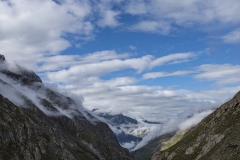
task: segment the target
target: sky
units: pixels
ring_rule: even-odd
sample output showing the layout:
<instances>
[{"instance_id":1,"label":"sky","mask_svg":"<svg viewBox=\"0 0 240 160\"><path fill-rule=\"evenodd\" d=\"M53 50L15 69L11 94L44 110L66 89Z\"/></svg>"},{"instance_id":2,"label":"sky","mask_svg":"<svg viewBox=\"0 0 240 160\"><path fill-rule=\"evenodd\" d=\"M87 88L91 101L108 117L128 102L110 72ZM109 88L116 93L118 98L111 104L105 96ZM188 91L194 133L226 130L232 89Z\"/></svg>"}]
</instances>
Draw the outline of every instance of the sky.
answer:
<instances>
[{"instance_id":1,"label":"sky","mask_svg":"<svg viewBox=\"0 0 240 160\"><path fill-rule=\"evenodd\" d=\"M218 0L185 0L179 1L167 0L36 0L0 0L0 54L4 54L8 61L13 62L35 71L41 78L45 84L63 91L71 92L84 98L83 106L90 110L96 108L103 112L122 113L137 119L141 116L149 120L164 122L185 113L191 114L218 106L233 96L240 88L240 18L239 14L240 6L240 0L230 0L226 1Z\"/></svg>"}]
</instances>

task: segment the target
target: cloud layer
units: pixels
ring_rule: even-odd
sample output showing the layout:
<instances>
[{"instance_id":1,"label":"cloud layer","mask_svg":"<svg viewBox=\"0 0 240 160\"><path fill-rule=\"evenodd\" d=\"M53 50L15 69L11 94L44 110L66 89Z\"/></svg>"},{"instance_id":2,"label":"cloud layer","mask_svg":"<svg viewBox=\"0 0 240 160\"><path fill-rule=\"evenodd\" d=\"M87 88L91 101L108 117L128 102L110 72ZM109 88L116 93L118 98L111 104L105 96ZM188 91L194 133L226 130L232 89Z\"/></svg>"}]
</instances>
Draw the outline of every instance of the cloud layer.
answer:
<instances>
[{"instance_id":1,"label":"cloud layer","mask_svg":"<svg viewBox=\"0 0 240 160\"><path fill-rule=\"evenodd\" d=\"M226 1L214 0L207 2L199 0L184 1L178 2L171 0L155 0L151 1L141 0L134 0L130 1L126 0L110 1L65 0L57 1L50 0L48 1L12 0L0 2L0 54L5 54L7 59L16 61L26 65L26 63L33 68L37 68L36 63L39 63L37 59L45 58L46 55L58 54L62 51L70 47L77 46L81 46L81 42L87 41L93 39L99 29L109 27L113 29L125 31L127 30L137 32L149 32L167 35L172 34L181 28L192 29L208 28L216 29L217 26L225 26L226 29L230 26L235 26L239 25L240 21L238 14L240 3L238 0L230 0ZM239 43L239 28L236 28L228 34L222 36L223 41L227 43ZM132 23L123 20L124 15L137 17Z\"/></svg>"},{"instance_id":2,"label":"cloud layer","mask_svg":"<svg viewBox=\"0 0 240 160\"><path fill-rule=\"evenodd\" d=\"M68 34L75 34L75 36L81 36L81 38L87 38L92 36L93 28L92 24L85 19L91 14L90 5L87 1L83 0L79 1L62 1L61 5L52 1L41 1L19 0L12 0L8 1L0 1L0 32L1 36L0 41L1 53L6 55L7 59L16 60L20 59L23 60L22 56L24 56L25 60L33 60L47 54L58 54L59 52L64 50L72 45L71 41L66 38Z\"/></svg>"}]
</instances>

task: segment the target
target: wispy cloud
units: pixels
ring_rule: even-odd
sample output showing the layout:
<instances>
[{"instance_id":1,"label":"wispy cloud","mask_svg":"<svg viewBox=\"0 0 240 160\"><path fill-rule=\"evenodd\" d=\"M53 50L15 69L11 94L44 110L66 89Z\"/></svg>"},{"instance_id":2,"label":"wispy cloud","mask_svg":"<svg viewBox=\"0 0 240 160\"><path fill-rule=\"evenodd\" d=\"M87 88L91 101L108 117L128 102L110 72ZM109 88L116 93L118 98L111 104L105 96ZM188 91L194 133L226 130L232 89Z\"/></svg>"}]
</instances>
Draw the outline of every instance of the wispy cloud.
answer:
<instances>
[{"instance_id":1,"label":"wispy cloud","mask_svg":"<svg viewBox=\"0 0 240 160\"><path fill-rule=\"evenodd\" d=\"M103 10L102 13L102 18L96 23L101 27L115 27L120 25L120 24L117 19L118 15L119 17L120 12L115 11L111 10Z\"/></svg>"},{"instance_id":2,"label":"wispy cloud","mask_svg":"<svg viewBox=\"0 0 240 160\"><path fill-rule=\"evenodd\" d=\"M199 67L198 66L198 70L202 73L197 74L195 77L196 79L201 80L213 81L218 84L231 84L235 83L240 82L240 66L238 65L222 64L224 65L217 64L215 65L209 64L207 65L203 65Z\"/></svg>"},{"instance_id":3,"label":"wispy cloud","mask_svg":"<svg viewBox=\"0 0 240 160\"><path fill-rule=\"evenodd\" d=\"M225 35L221 37L225 43L234 43L232 44L240 43L240 28L238 28Z\"/></svg>"},{"instance_id":4,"label":"wispy cloud","mask_svg":"<svg viewBox=\"0 0 240 160\"><path fill-rule=\"evenodd\" d=\"M211 23L215 21L219 23L235 23L235 24L240 22L240 17L236 16L240 7L239 1L235 0L226 1L221 3L221 1L217 0L213 0L207 4L203 1L198 0L190 1L178 1L178 2L170 0L155 0L148 2L142 0L138 1L139 0L134 0L129 2L124 12L134 15L143 15L149 19L151 16L153 21L154 20L161 22L162 20L166 20L171 23L171 26L177 24L183 26L187 24L196 24L203 25Z\"/></svg>"},{"instance_id":5,"label":"wispy cloud","mask_svg":"<svg viewBox=\"0 0 240 160\"><path fill-rule=\"evenodd\" d=\"M137 32L141 31L146 32L156 33L165 35L169 33L171 29L170 25L166 22L162 21L141 21L129 27L128 30Z\"/></svg>"},{"instance_id":6,"label":"wispy cloud","mask_svg":"<svg viewBox=\"0 0 240 160\"><path fill-rule=\"evenodd\" d=\"M136 46L130 45L129 44L129 48L132 50L136 50L138 48Z\"/></svg>"},{"instance_id":7,"label":"wispy cloud","mask_svg":"<svg viewBox=\"0 0 240 160\"><path fill-rule=\"evenodd\" d=\"M129 53L124 53L120 54L113 50L106 50L104 51L100 51L87 54L80 56L82 55L57 55L44 57L40 58L37 60L38 64L37 69L38 72L51 71L61 70L67 68L68 68L71 66L87 64L90 64L105 61L117 59L125 59L131 56L130 55Z\"/></svg>"},{"instance_id":8,"label":"wispy cloud","mask_svg":"<svg viewBox=\"0 0 240 160\"><path fill-rule=\"evenodd\" d=\"M126 69L135 69L138 75L144 71L149 70L155 67L168 64L174 64L174 62L179 61L185 62L191 59L196 56L194 53L182 53L170 54L166 56L155 58L151 55L147 55L139 58L127 58L128 54L117 54L113 51L110 52L106 51L98 52L94 54L90 54L85 57L80 58L83 61L78 60L72 62L72 65L65 69L65 68L60 70L47 73L47 77L52 81L58 82L79 83L86 83L89 79L91 84L94 80L99 80L97 78L116 71L120 71ZM111 54L104 54L106 53L113 53ZM55 65L58 66L58 64ZM60 67L55 67L58 68Z\"/></svg>"},{"instance_id":9,"label":"wispy cloud","mask_svg":"<svg viewBox=\"0 0 240 160\"><path fill-rule=\"evenodd\" d=\"M143 79L153 79L163 77L176 76L180 76L187 75L193 73L193 71L177 71L173 72L153 72L147 73L143 75Z\"/></svg>"},{"instance_id":10,"label":"wispy cloud","mask_svg":"<svg viewBox=\"0 0 240 160\"><path fill-rule=\"evenodd\" d=\"M188 52L186 53L179 53L171 54L155 59L152 63L152 67L154 67L162 65L168 63L166 64L171 64L183 62L188 61L188 60L193 58L197 56L195 53Z\"/></svg>"}]
</instances>

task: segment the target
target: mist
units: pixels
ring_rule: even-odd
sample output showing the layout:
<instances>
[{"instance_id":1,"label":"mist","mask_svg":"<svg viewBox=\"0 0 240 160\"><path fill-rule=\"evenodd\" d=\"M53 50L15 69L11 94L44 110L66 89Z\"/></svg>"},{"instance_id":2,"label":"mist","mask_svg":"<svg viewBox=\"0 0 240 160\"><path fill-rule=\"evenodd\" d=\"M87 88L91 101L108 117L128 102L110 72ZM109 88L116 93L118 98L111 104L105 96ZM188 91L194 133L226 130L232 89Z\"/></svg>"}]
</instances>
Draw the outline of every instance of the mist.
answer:
<instances>
[{"instance_id":1,"label":"mist","mask_svg":"<svg viewBox=\"0 0 240 160\"><path fill-rule=\"evenodd\" d=\"M208 107L209 108L203 107L203 109L202 110L198 110L198 106L194 111L194 109L190 110L184 110L182 113L178 114L176 118L169 119L169 120L162 125L157 128L155 128L155 130L151 132L146 136L143 139L133 150L136 150L144 146L149 143L149 141L153 140L155 138L164 134L169 133L185 130L190 128L196 125L203 119L210 114L216 109L216 104L213 104Z\"/></svg>"},{"instance_id":2,"label":"mist","mask_svg":"<svg viewBox=\"0 0 240 160\"><path fill-rule=\"evenodd\" d=\"M43 84L39 82L27 85L21 83L21 79L16 81L8 77L4 74L0 72L0 94L7 98L17 106L26 108L31 107L26 103L27 99L46 115L51 117L66 116L69 118L73 118L75 116L79 116L87 118L92 124L96 124L99 120L93 116L89 115L88 111L84 108L82 104L83 100L83 96L67 92L62 92L65 94L60 94L55 91L51 90ZM12 71L17 72L17 65L13 65L9 63L0 63L0 70L8 70ZM50 108L43 104L45 100L49 102L53 106ZM71 97L72 99L68 98Z\"/></svg>"}]
</instances>

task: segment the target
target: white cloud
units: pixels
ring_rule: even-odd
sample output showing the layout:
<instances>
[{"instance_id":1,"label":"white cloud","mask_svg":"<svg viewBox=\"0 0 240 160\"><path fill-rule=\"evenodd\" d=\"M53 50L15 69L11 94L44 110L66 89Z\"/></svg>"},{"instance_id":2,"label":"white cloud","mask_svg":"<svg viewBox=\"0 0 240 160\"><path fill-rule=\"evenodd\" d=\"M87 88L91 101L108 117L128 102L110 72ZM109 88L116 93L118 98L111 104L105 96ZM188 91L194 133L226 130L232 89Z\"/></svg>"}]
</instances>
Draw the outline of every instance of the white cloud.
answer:
<instances>
[{"instance_id":1,"label":"white cloud","mask_svg":"<svg viewBox=\"0 0 240 160\"><path fill-rule=\"evenodd\" d=\"M9 1L0 1L0 46L1 50L0 53L5 55L8 60L13 60L26 66L26 64L31 65L31 68L36 68L36 63L37 59L42 57L47 54L57 54L62 51L71 46L71 41L66 38L68 33L78 35L82 37L92 37L93 27L92 23L86 19L91 13L91 7L88 1L84 0L77 1L67 0L61 1L61 5L56 3L53 1L41 1L19 0L11 0Z\"/></svg>"},{"instance_id":2,"label":"white cloud","mask_svg":"<svg viewBox=\"0 0 240 160\"><path fill-rule=\"evenodd\" d=\"M141 116L147 119L154 121L160 121L164 122L171 118L176 117L180 112L187 111L186 117L190 114L217 106L221 103L225 102L229 98L235 94L240 88L240 87L225 88L221 88L217 90L206 90L198 91L180 90L166 89L159 86L149 86L131 85L127 85L127 83L123 86L116 85L112 85L107 83L103 83L102 85L80 86L59 86L63 89L66 89L72 92L77 93L81 93L85 99L84 106L90 110L95 108L99 108L99 111L107 112L110 110L114 113L122 113L131 117L139 118Z\"/></svg>"},{"instance_id":3,"label":"white cloud","mask_svg":"<svg viewBox=\"0 0 240 160\"><path fill-rule=\"evenodd\" d=\"M152 67L159 66L166 63L174 64L188 61L190 59L196 57L196 54L189 52L185 53L179 53L171 54L155 59L152 63Z\"/></svg>"},{"instance_id":4,"label":"white cloud","mask_svg":"<svg viewBox=\"0 0 240 160\"><path fill-rule=\"evenodd\" d=\"M128 30L133 31L138 31L136 32L140 31L149 32L155 33L164 34L164 35L169 33L171 28L169 24L163 21L142 21L138 22L138 23L134 25L129 27Z\"/></svg>"},{"instance_id":5,"label":"white cloud","mask_svg":"<svg viewBox=\"0 0 240 160\"><path fill-rule=\"evenodd\" d=\"M97 76L97 77L105 75L105 74L124 69L129 68L133 68L139 71L143 71L149 64L149 61L151 61L151 57L149 56L145 56L140 58L135 58L123 60L117 59L106 61L80 65L72 66L68 69L62 70L55 72L49 72L47 75L50 80L60 82L58 81L71 83L72 82L77 83L75 82L81 83L81 79L83 78Z\"/></svg>"},{"instance_id":6,"label":"white cloud","mask_svg":"<svg viewBox=\"0 0 240 160\"><path fill-rule=\"evenodd\" d=\"M170 133L176 131L188 129L196 125L204 118L208 115L213 112L213 107L212 110L209 106L210 109L199 111L193 114L191 110L190 111L186 110L182 113L179 114L175 117L171 119L170 119L160 127L157 128L149 134L143 138L143 140L133 149L135 150L145 145L151 140L155 137L162 135L166 133ZM191 116L190 118L188 117Z\"/></svg>"},{"instance_id":7,"label":"white cloud","mask_svg":"<svg viewBox=\"0 0 240 160\"><path fill-rule=\"evenodd\" d=\"M121 54L117 55L114 51L104 51L102 52L98 52L91 55L91 54L85 57L81 57L83 61L77 60L76 62L72 62L70 67L66 69L62 69L58 71L48 72L47 76L51 81L56 82L75 83L79 84L88 82L86 81L91 79L90 84L96 81L92 81L92 79L98 80L95 77L100 77L105 75L116 71L120 71L126 69L134 69L138 74L146 70L152 69L152 68L166 64L170 64L180 60L184 60L185 61L195 57L195 53L180 53L172 54L154 59L152 55L148 55L138 58L132 58L120 59L128 56L128 54ZM112 53L108 57L106 53ZM98 57L103 57L101 58L98 61ZM54 64L57 66L60 64Z\"/></svg>"},{"instance_id":8,"label":"white cloud","mask_svg":"<svg viewBox=\"0 0 240 160\"><path fill-rule=\"evenodd\" d=\"M190 71L176 71L174 72L168 72L170 73L166 72L153 72L147 73L143 75L143 79L153 79L162 77L175 76L181 76L186 75L194 72Z\"/></svg>"},{"instance_id":9,"label":"white cloud","mask_svg":"<svg viewBox=\"0 0 240 160\"><path fill-rule=\"evenodd\" d=\"M94 5L98 15L95 16L98 16L97 23L98 26L103 27L109 27L113 28L119 26L120 24L118 20L120 16L121 12L122 11L113 9L116 5L117 6L121 5L122 1L121 0L119 1L101 0L99 1L94 3L93 5Z\"/></svg>"},{"instance_id":10,"label":"white cloud","mask_svg":"<svg viewBox=\"0 0 240 160\"><path fill-rule=\"evenodd\" d=\"M43 57L38 59L37 61L40 66L37 69L38 72L48 71L52 71L61 70L67 68L71 67L70 66L78 65L89 64L104 61L116 59L124 59L129 57L131 55L127 53L119 54L118 54L113 50L106 50L104 51L100 51L87 54L80 56L82 55L59 55Z\"/></svg>"},{"instance_id":11,"label":"white cloud","mask_svg":"<svg viewBox=\"0 0 240 160\"><path fill-rule=\"evenodd\" d=\"M144 4L144 0L139 0L135 1L131 0L133 1L129 1L125 8L126 12L131 14L134 15L144 14L147 13L147 7L145 3Z\"/></svg>"},{"instance_id":12,"label":"white cloud","mask_svg":"<svg viewBox=\"0 0 240 160\"><path fill-rule=\"evenodd\" d=\"M120 12L115 11L111 10L103 10L102 13L102 18L98 21L98 25L101 27L115 27L120 25L120 24L117 19L117 18L120 13Z\"/></svg>"},{"instance_id":13,"label":"white cloud","mask_svg":"<svg viewBox=\"0 0 240 160\"><path fill-rule=\"evenodd\" d=\"M237 0L227 0L229 1L213 0L208 2L199 0L185 0L181 1L169 0L154 0L150 1L138 0L131 0L125 8L125 12L132 15L141 17L139 22L132 26L139 29L139 31L158 32L166 34L173 29L176 24L183 27L194 27L201 30L205 26L209 27L210 24L212 28L216 28L218 26L215 24L223 24L227 26L231 26L231 24L240 24L240 16L239 18L238 13L240 6L240 2ZM166 32L161 32L164 30Z\"/></svg>"},{"instance_id":14,"label":"white cloud","mask_svg":"<svg viewBox=\"0 0 240 160\"><path fill-rule=\"evenodd\" d=\"M92 53L82 56L82 61L86 62L84 63L95 62L107 60L118 59L124 59L130 57L130 54L126 53L122 54L115 53L117 52L113 50L106 50L104 51L100 51Z\"/></svg>"},{"instance_id":15,"label":"white cloud","mask_svg":"<svg viewBox=\"0 0 240 160\"><path fill-rule=\"evenodd\" d=\"M136 50L138 48L136 47L132 45L131 45L128 47L132 50Z\"/></svg>"},{"instance_id":16,"label":"white cloud","mask_svg":"<svg viewBox=\"0 0 240 160\"><path fill-rule=\"evenodd\" d=\"M208 65L203 65L199 67L198 66L198 70L202 73L197 74L195 77L196 79L203 80L213 81L217 83L218 84L231 84L235 83L240 82L240 66L238 65L232 65L228 64L222 65L218 64L214 65L210 64L206 64Z\"/></svg>"},{"instance_id":17,"label":"white cloud","mask_svg":"<svg viewBox=\"0 0 240 160\"><path fill-rule=\"evenodd\" d=\"M132 141L128 143L127 142L122 144L121 143L122 147L130 149L134 147L136 145L134 141Z\"/></svg>"},{"instance_id":18,"label":"white cloud","mask_svg":"<svg viewBox=\"0 0 240 160\"><path fill-rule=\"evenodd\" d=\"M127 77L117 77L119 78L114 78L109 80L101 81L97 82L92 85L97 86L101 86L105 87L103 86L109 87L109 86L113 87L124 86L134 84L135 84L139 81L135 78Z\"/></svg>"},{"instance_id":19,"label":"white cloud","mask_svg":"<svg viewBox=\"0 0 240 160\"><path fill-rule=\"evenodd\" d=\"M221 37L225 43L234 43L232 44L240 43L240 28L238 28L234 30L227 34L222 37Z\"/></svg>"},{"instance_id":20,"label":"white cloud","mask_svg":"<svg viewBox=\"0 0 240 160\"><path fill-rule=\"evenodd\" d=\"M198 124L200 121L214 111L212 110L206 110L208 111L204 111L199 113L194 113L193 116L187 119L181 123L180 122L179 129L182 130L188 129Z\"/></svg>"}]
</instances>

